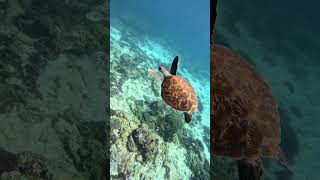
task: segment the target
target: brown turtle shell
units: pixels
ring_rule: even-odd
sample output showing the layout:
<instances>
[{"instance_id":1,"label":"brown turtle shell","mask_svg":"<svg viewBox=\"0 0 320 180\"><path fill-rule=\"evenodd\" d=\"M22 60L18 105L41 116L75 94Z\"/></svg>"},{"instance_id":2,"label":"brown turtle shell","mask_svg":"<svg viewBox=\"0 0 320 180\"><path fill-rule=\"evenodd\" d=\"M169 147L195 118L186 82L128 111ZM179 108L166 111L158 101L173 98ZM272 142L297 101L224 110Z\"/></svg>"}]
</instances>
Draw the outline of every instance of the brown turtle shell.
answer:
<instances>
[{"instance_id":1,"label":"brown turtle shell","mask_svg":"<svg viewBox=\"0 0 320 180\"><path fill-rule=\"evenodd\" d=\"M280 120L276 102L272 95L271 89L258 73L238 55L231 50L220 45L211 45L211 70L212 74L211 79L211 132L212 150L214 154L218 155L231 157L237 159L245 158L246 159L256 159L260 156L269 156L277 158L279 157L280 150L279 146L280 142Z\"/></svg>"},{"instance_id":2,"label":"brown turtle shell","mask_svg":"<svg viewBox=\"0 0 320 180\"><path fill-rule=\"evenodd\" d=\"M163 82L162 81L161 96L165 103L174 109L179 111L190 112L194 112L198 111L198 100L195 92L192 86L185 80L181 77L176 75L172 75L170 76L165 78Z\"/></svg>"}]
</instances>

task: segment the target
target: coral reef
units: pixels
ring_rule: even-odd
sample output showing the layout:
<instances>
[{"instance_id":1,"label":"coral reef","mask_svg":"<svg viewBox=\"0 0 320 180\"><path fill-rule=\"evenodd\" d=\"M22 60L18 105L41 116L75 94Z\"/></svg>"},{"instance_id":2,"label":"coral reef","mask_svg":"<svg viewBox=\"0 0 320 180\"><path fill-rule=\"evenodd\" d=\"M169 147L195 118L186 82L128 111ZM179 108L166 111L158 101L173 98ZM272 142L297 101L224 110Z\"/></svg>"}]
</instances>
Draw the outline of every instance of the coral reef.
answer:
<instances>
[{"instance_id":1,"label":"coral reef","mask_svg":"<svg viewBox=\"0 0 320 180\"><path fill-rule=\"evenodd\" d=\"M49 171L49 169L48 160L44 157L40 155L32 153L33 152L23 152L16 154L7 151L2 149L0 153L0 163L1 161L0 170L0 179L18 179L22 178L29 179L29 178L36 179L46 179L51 180L52 178L53 180L52 175Z\"/></svg>"},{"instance_id":2,"label":"coral reef","mask_svg":"<svg viewBox=\"0 0 320 180\"><path fill-rule=\"evenodd\" d=\"M128 137L128 149L134 152L135 151L139 151L140 155L141 155L144 162L147 161L154 156L156 156L159 152L158 153L159 148L161 145L161 141L162 139L155 134L153 133L148 131L148 127L146 125L142 124L137 129L133 130L131 134Z\"/></svg>"},{"instance_id":3,"label":"coral reef","mask_svg":"<svg viewBox=\"0 0 320 180\"><path fill-rule=\"evenodd\" d=\"M209 99L206 95L207 87L203 81L202 74L194 75L182 67L177 73L187 78L195 87L201 100L201 112L194 114L192 123L187 125L184 121L184 116L182 112L178 112L172 109L163 102L160 94L161 86L161 82L151 76L147 72L148 69L155 69L161 64L166 66L171 64L172 54L168 48L163 47L152 40L144 36L131 26L130 21L123 21L116 17L111 22L122 22L111 24L110 58L111 80L111 133L110 137L111 149L110 161L111 169L110 168L111 179L156 179L201 179L209 179L210 160L208 148L209 144L204 142L205 130L209 125L206 115L208 108Z\"/></svg>"},{"instance_id":4,"label":"coral reef","mask_svg":"<svg viewBox=\"0 0 320 180\"><path fill-rule=\"evenodd\" d=\"M0 163L0 171L1 179L30 179L29 175L43 179L102 179L106 175L104 167L107 162L105 148L106 141L105 130L105 101L100 97L105 97L106 87L105 71L107 56L105 52L107 35L106 30L107 22L85 17L87 13L97 11L96 14L105 14L107 10L104 2L79 0L67 1L54 0L46 2L38 0L6 0L0 2L0 17L3 21L0 27L0 77L1 81L0 90L1 97L0 110L1 125L0 130L0 147L3 147L9 156Z\"/></svg>"},{"instance_id":5,"label":"coral reef","mask_svg":"<svg viewBox=\"0 0 320 180\"><path fill-rule=\"evenodd\" d=\"M117 114L111 117L111 125L112 129L111 136L111 159L110 157L111 169L110 171L112 179L120 179L124 178L141 179L139 178L153 179L153 177L159 177L159 179L176 179L182 177L187 178L191 172L188 168L181 166L181 162L172 162L172 156L175 157L176 161L184 160L185 156L185 151L178 146L172 143L166 144L160 136L149 128L147 124L140 124L140 121L133 116L127 115L123 113L115 113ZM171 169L174 167L179 169Z\"/></svg>"}]
</instances>

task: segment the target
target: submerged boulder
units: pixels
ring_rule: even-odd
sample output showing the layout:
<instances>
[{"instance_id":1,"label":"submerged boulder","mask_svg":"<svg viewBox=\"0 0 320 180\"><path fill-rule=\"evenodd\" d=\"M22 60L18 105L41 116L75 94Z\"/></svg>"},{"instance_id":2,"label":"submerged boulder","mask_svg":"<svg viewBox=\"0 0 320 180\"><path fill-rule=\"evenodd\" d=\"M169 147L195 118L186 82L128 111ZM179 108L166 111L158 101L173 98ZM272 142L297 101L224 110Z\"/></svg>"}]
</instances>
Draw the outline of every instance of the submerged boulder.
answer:
<instances>
[{"instance_id":1,"label":"submerged boulder","mask_svg":"<svg viewBox=\"0 0 320 180\"><path fill-rule=\"evenodd\" d=\"M0 149L0 179L2 180L25 179L26 177L34 179L45 179L49 180L53 178L52 174L49 170L48 165L48 161L43 156L30 152L22 152L17 154L7 151L3 149Z\"/></svg>"},{"instance_id":2,"label":"submerged boulder","mask_svg":"<svg viewBox=\"0 0 320 180\"><path fill-rule=\"evenodd\" d=\"M147 161L150 157L152 157L158 153L158 150L162 142L161 143L161 138L157 135L153 133L148 130L148 126L144 124L142 124L136 129L128 136L128 144L127 146L130 151L139 151L142 157L143 161Z\"/></svg>"}]
</instances>

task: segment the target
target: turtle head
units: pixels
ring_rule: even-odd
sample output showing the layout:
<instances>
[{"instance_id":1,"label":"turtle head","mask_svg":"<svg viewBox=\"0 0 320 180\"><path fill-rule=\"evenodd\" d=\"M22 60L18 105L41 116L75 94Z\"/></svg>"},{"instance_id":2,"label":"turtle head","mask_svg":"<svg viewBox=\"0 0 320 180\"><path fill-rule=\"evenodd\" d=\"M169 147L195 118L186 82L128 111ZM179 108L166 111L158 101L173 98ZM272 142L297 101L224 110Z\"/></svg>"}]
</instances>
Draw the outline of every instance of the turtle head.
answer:
<instances>
[{"instance_id":1,"label":"turtle head","mask_svg":"<svg viewBox=\"0 0 320 180\"><path fill-rule=\"evenodd\" d=\"M168 77L172 75L162 66L158 66L160 67L158 68L160 72L165 76L163 77Z\"/></svg>"}]
</instances>

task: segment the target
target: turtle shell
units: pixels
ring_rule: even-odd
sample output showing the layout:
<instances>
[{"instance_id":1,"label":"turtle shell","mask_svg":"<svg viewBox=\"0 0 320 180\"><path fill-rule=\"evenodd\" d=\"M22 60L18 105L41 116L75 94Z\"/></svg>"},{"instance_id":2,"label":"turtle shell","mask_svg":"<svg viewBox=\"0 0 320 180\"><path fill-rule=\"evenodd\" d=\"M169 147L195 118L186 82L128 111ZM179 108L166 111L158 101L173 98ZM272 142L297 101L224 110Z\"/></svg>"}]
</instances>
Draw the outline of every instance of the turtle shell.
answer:
<instances>
[{"instance_id":1,"label":"turtle shell","mask_svg":"<svg viewBox=\"0 0 320 180\"><path fill-rule=\"evenodd\" d=\"M198 110L198 100L195 91L191 85L185 80L181 77L176 75L172 75L170 76L165 78L163 82L162 81L161 92L161 96L165 103L174 109L179 111L190 112L194 112Z\"/></svg>"},{"instance_id":2,"label":"turtle shell","mask_svg":"<svg viewBox=\"0 0 320 180\"><path fill-rule=\"evenodd\" d=\"M277 158L279 154L280 150L279 146L280 142L280 120L276 101L272 95L271 89L258 73L238 55L229 49L220 45L211 45L211 83L214 87L211 87L211 134L212 152L217 155L226 156L237 159L245 158L248 159L256 159L260 156L269 156Z\"/></svg>"}]
</instances>

